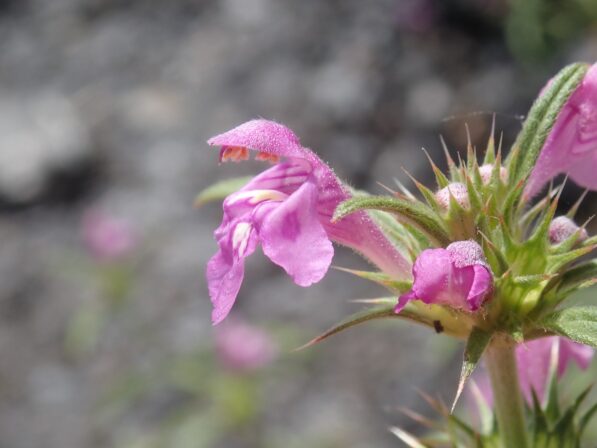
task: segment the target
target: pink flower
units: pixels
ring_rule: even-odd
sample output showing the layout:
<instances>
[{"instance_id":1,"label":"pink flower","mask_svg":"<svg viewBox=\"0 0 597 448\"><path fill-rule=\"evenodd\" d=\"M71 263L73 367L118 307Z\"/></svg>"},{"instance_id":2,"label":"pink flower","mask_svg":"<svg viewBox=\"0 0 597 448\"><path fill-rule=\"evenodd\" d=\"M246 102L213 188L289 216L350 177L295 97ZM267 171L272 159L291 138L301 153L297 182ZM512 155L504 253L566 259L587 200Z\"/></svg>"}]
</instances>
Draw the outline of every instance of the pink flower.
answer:
<instances>
[{"instance_id":1,"label":"pink flower","mask_svg":"<svg viewBox=\"0 0 597 448\"><path fill-rule=\"evenodd\" d=\"M84 243L93 256L99 259L107 260L111 260L125 256L130 253L136 244L134 232L128 223L119 219L97 210L92 210L85 213L82 220L82 236Z\"/></svg>"},{"instance_id":2,"label":"pink flower","mask_svg":"<svg viewBox=\"0 0 597 448\"><path fill-rule=\"evenodd\" d=\"M244 276L244 259L252 253L260 242L264 253L270 260L284 269L299 286L308 286L322 279L330 265L334 252L331 240L346 245L361 253L388 274L398 278L409 277L410 263L396 250L365 212L360 212L349 216L338 223L331 223L331 218L337 205L351 196L329 167L310 150L302 146L294 133L280 124L265 120L252 120L209 140L208 144L221 146L220 160L246 160L250 149L258 151L257 159L272 161L276 164L253 179L239 191L227 197L223 203L224 217L220 226L214 233L220 249L208 263L207 272L208 285L213 306L212 320L215 325L225 318L234 304Z\"/></svg>"},{"instance_id":3,"label":"pink flower","mask_svg":"<svg viewBox=\"0 0 597 448\"><path fill-rule=\"evenodd\" d=\"M577 242L580 243L587 239L588 235L586 230L577 226L575 222L566 216L558 216L550 223L549 232L549 239L552 244L558 244L568 239L578 231L578 238Z\"/></svg>"},{"instance_id":4,"label":"pink flower","mask_svg":"<svg viewBox=\"0 0 597 448\"><path fill-rule=\"evenodd\" d=\"M538 339L518 345L516 349L516 353L519 381L523 395L528 404L532 406L532 390L534 390L539 401L543 401L549 377L551 360L553 350L557 348L557 374L559 379L564 375L569 365L573 360L582 370L587 369L594 355L594 350L590 347L574 342L562 337L554 336ZM488 404L492 406L493 396L489 381L488 375L484 372L474 379Z\"/></svg>"},{"instance_id":5,"label":"pink flower","mask_svg":"<svg viewBox=\"0 0 597 448\"><path fill-rule=\"evenodd\" d=\"M593 190L597 190L597 177L595 173L597 166L597 63L589 68L582 82L573 93L559 114L550 134L547 138L525 188L524 194L527 199L538 193L545 183L559 173L566 173L577 183L582 186Z\"/></svg>"},{"instance_id":6,"label":"pink flower","mask_svg":"<svg viewBox=\"0 0 597 448\"><path fill-rule=\"evenodd\" d=\"M401 296L395 309L396 313L400 312L410 300L420 300L428 304L435 303L475 312L488 299L492 286L492 274L486 262L481 248L475 241L460 241L451 244L445 249L428 249L423 251L416 260L413 269L414 282L411 291Z\"/></svg>"},{"instance_id":7,"label":"pink flower","mask_svg":"<svg viewBox=\"0 0 597 448\"><path fill-rule=\"evenodd\" d=\"M552 351L555 345L559 344L557 367L558 378L562 378L572 360L582 369L587 369L594 355L594 350L590 347L579 344L562 337L553 336L535 340L519 345L516 350L519 378L523 394L528 403L532 403L532 389L536 393L539 400L543 400L548 378Z\"/></svg>"},{"instance_id":8,"label":"pink flower","mask_svg":"<svg viewBox=\"0 0 597 448\"><path fill-rule=\"evenodd\" d=\"M233 370L246 371L255 370L264 367L272 361L276 355L277 351L276 347L273 341L267 333L260 329L238 321L233 320L219 327L216 333L216 341L215 345L217 354L221 362L227 367Z\"/></svg>"}]
</instances>

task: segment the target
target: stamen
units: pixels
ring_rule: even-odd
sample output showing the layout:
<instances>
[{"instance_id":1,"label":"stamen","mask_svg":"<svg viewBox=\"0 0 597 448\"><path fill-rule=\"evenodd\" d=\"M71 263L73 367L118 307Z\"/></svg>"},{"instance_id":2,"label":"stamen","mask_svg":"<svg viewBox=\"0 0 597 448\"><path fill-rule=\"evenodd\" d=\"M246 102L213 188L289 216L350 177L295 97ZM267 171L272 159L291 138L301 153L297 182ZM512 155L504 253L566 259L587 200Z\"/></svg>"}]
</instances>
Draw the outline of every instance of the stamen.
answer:
<instances>
[{"instance_id":1,"label":"stamen","mask_svg":"<svg viewBox=\"0 0 597 448\"><path fill-rule=\"evenodd\" d=\"M255 160L260 161L265 161L274 164L278 163L280 159L280 157L276 155L270 153L262 152L258 152L255 158Z\"/></svg>"},{"instance_id":2,"label":"stamen","mask_svg":"<svg viewBox=\"0 0 597 448\"><path fill-rule=\"evenodd\" d=\"M225 162L230 161L237 162L249 159L249 149L245 147L229 146L222 146L220 153L220 162Z\"/></svg>"}]
</instances>

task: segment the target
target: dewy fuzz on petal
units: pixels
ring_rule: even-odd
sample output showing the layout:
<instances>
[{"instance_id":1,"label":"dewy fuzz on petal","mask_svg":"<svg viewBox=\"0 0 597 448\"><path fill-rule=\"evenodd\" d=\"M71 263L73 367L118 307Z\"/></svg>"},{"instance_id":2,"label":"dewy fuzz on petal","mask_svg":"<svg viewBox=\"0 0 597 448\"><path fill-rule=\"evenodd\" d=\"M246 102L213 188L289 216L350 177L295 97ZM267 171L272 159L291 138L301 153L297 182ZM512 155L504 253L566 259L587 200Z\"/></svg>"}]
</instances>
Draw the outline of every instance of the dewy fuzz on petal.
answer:
<instances>
[{"instance_id":1,"label":"dewy fuzz on petal","mask_svg":"<svg viewBox=\"0 0 597 448\"><path fill-rule=\"evenodd\" d=\"M593 64L587 72L584 79L571 96L559 113L556 121L542 149L535 166L525 187L524 196L530 198L537 194L548 181L559 173L567 173L574 182L589 189L597 190L597 178L595 174L597 169L597 64Z\"/></svg>"}]
</instances>

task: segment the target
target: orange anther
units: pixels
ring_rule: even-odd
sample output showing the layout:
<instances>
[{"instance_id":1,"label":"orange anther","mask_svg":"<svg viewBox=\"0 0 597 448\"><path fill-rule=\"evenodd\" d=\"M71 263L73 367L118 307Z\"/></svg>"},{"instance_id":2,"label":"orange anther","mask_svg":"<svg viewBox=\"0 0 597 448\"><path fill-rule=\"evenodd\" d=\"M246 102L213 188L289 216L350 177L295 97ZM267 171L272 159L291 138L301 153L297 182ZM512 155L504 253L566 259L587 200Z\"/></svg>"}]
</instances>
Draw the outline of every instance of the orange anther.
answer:
<instances>
[{"instance_id":1,"label":"orange anther","mask_svg":"<svg viewBox=\"0 0 597 448\"><path fill-rule=\"evenodd\" d=\"M280 159L280 157L276 155L264 152L258 152L257 156L256 154L255 160L261 161L265 161L269 162L273 164L278 163Z\"/></svg>"},{"instance_id":2,"label":"orange anther","mask_svg":"<svg viewBox=\"0 0 597 448\"><path fill-rule=\"evenodd\" d=\"M223 162L231 161L238 162L244 160L249 160L249 150L245 147L240 147L226 146L222 148L220 155L220 161Z\"/></svg>"}]
</instances>

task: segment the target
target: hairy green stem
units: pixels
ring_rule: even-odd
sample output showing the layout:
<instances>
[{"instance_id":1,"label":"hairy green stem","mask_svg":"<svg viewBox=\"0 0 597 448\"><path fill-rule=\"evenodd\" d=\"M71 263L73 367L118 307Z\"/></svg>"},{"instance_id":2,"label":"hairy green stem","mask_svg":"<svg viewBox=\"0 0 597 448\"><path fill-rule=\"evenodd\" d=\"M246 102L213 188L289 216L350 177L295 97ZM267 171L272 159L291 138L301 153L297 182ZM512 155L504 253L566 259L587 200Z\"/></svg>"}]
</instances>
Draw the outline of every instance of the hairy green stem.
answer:
<instances>
[{"instance_id":1,"label":"hairy green stem","mask_svg":"<svg viewBox=\"0 0 597 448\"><path fill-rule=\"evenodd\" d=\"M495 407L503 448L528 448L528 443L522 397L518 377L515 353L515 343L511 338L504 336L496 336L489 345L486 354L486 364L489 371L494 398Z\"/></svg>"}]
</instances>

